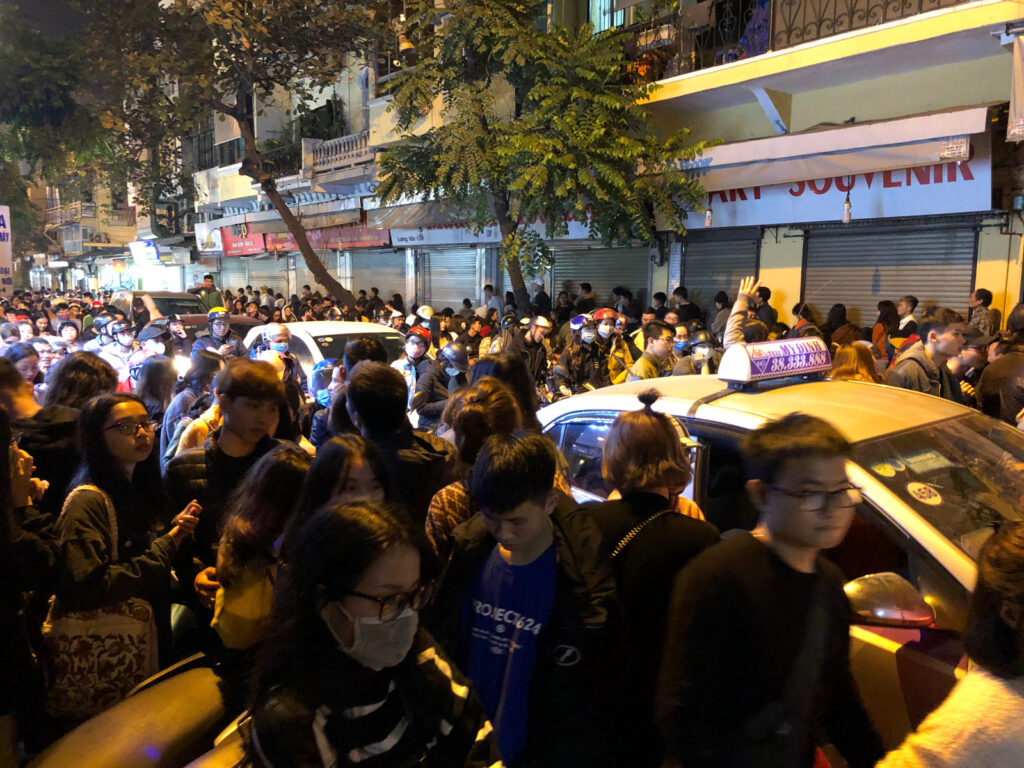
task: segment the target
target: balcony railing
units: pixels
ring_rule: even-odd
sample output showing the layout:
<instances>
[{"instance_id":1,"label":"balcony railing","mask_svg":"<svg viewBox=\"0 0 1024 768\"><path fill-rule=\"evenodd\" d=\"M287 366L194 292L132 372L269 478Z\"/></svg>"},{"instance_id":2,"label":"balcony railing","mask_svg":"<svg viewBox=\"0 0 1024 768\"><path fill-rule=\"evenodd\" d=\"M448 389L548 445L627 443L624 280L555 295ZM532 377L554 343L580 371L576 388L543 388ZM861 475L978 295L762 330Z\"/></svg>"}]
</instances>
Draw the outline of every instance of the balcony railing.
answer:
<instances>
[{"instance_id":1,"label":"balcony railing","mask_svg":"<svg viewBox=\"0 0 1024 768\"><path fill-rule=\"evenodd\" d=\"M74 202L58 207L48 208L46 212L46 226L51 227L57 227L78 222L83 218L96 218L96 207L95 203Z\"/></svg>"},{"instance_id":2,"label":"balcony railing","mask_svg":"<svg viewBox=\"0 0 1024 768\"><path fill-rule=\"evenodd\" d=\"M938 9L963 3L971 0L842 0L774 0L772 12L773 31L772 36L773 48L780 49L850 31L898 20Z\"/></svg>"},{"instance_id":3,"label":"balcony railing","mask_svg":"<svg viewBox=\"0 0 1024 768\"><path fill-rule=\"evenodd\" d=\"M295 175L301 173L302 163L302 152L300 142L276 147L267 150L262 153L262 157L265 170L277 177Z\"/></svg>"},{"instance_id":4,"label":"balcony railing","mask_svg":"<svg viewBox=\"0 0 1024 768\"><path fill-rule=\"evenodd\" d=\"M322 142L313 147L313 172L318 173L350 167L372 161L375 156L375 148L369 145L369 131L364 131L348 135Z\"/></svg>"},{"instance_id":5,"label":"balcony railing","mask_svg":"<svg viewBox=\"0 0 1024 768\"><path fill-rule=\"evenodd\" d=\"M676 75L708 68L844 33L898 20L973 0L705 0L692 5L683 6L675 13L625 28L632 36L626 48L638 81L651 82Z\"/></svg>"},{"instance_id":6,"label":"balcony railing","mask_svg":"<svg viewBox=\"0 0 1024 768\"><path fill-rule=\"evenodd\" d=\"M111 226L135 226L136 222L136 212L134 206L119 205L103 215L107 224Z\"/></svg>"}]
</instances>

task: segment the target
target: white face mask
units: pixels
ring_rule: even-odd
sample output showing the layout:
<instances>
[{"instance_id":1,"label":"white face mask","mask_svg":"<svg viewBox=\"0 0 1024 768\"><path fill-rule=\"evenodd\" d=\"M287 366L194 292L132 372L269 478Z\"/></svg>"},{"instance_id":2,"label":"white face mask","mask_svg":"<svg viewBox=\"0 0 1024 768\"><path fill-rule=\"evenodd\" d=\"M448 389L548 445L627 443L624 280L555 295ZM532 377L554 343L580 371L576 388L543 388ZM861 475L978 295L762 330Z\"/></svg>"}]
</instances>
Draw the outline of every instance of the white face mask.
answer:
<instances>
[{"instance_id":1,"label":"white face mask","mask_svg":"<svg viewBox=\"0 0 1024 768\"><path fill-rule=\"evenodd\" d=\"M322 608L320 615L338 644L339 649L359 664L375 671L396 666L407 656L413 644L418 625L418 613L409 607L392 619L384 621L376 617L364 617L354 618L337 602L329 602ZM353 624L353 643L347 647L340 638L344 615Z\"/></svg>"},{"instance_id":2,"label":"white face mask","mask_svg":"<svg viewBox=\"0 0 1024 768\"><path fill-rule=\"evenodd\" d=\"M453 378L458 376L460 372L457 368L451 367L446 367L445 370L448 375Z\"/></svg>"},{"instance_id":3,"label":"white face mask","mask_svg":"<svg viewBox=\"0 0 1024 768\"><path fill-rule=\"evenodd\" d=\"M592 343L596 336L596 332L593 330L586 330L581 332L581 340L585 343Z\"/></svg>"},{"instance_id":4,"label":"white face mask","mask_svg":"<svg viewBox=\"0 0 1024 768\"><path fill-rule=\"evenodd\" d=\"M405 348L407 356L411 359L418 359L425 351L420 343L410 342L406 344Z\"/></svg>"},{"instance_id":5,"label":"white face mask","mask_svg":"<svg viewBox=\"0 0 1024 768\"><path fill-rule=\"evenodd\" d=\"M612 333L614 329L614 326L604 325L599 325L598 332L602 338L608 338Z\"/></svg>"}]
</instances>

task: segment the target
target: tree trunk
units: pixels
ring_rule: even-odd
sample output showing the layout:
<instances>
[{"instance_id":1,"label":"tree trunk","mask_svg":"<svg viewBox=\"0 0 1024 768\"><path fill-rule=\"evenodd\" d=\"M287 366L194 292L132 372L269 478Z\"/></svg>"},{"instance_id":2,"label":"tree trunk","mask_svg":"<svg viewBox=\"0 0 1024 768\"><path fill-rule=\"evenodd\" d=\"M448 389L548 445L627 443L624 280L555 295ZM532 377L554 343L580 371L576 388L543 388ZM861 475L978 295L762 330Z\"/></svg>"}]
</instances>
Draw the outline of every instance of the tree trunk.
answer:
<instances>
[{"instance_id":1,"label":"tree trunk","mask_svg":"<svg viewBox=\"0 0 1024 768\"><path fill-rule=\"evenodd\" d=\"M257 149L254 135L247 120L236 118L243 140L245 152L240 173L253 179L259 184L272 203L295 240L306 265L313 274L316 282L324 286L329 294L340 304L346 304L351 308L355 307L355 296L334 278L312 248L307 237L305 229L288 206L277 188L275 179L266 173L263 168L262 158Z\"/></svg>"},{"instance_id":2,"label":"tree trunk","mask_svg":"<svg viewBox=\"0 0 1024 768\"><path fill-rule=\"evenodd\" d=\"M516 304L521 316L531 316L532 312L530 298L526 289L518 254L510 254L507 259L506 267L511 282ZM513 221L509 213L509 206L505 194L496 193L491 196L495 215L503 240L510 235L514 235L518 227L518 221Z\"/></svg>"}]
</instances>

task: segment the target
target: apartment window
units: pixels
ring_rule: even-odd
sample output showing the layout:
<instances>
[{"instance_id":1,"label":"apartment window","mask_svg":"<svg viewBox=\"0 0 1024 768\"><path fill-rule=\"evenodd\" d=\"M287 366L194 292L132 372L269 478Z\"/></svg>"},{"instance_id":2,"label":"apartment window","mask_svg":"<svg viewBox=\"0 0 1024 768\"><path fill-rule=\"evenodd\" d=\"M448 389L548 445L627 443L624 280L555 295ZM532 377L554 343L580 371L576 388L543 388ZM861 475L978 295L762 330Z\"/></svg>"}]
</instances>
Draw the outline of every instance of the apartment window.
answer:
<instances>
[{"instance_id":1,"label":"apartment window","mask_svg":"<svg viewBox=\"0 0 1024 768\"><path fill-rule=\"evenodd\" d=\"M589 15L591 23L594 25L595 32L599 33L614 27L618 27L623 26L625 13L624 11L614 11L613 6L614 0L589 0Z\"/></svg>"}]
</instances>

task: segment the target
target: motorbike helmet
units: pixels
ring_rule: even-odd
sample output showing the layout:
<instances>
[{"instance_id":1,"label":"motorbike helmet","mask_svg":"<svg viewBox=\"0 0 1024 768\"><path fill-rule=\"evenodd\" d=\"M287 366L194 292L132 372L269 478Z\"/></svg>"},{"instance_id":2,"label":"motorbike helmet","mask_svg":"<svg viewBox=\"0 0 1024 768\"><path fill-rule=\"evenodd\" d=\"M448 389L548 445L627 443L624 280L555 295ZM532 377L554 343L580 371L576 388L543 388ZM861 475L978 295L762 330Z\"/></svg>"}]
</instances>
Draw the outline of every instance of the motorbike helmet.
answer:
<instances>
[{"instance_id":1,"label":"motorbike helmet","mask_svg":"<svg viewBox=\"0 0 1024 768\"><path fill-rule=\"evenodd\" d=\"M138 339L140 343L152 340L167 342L171 341L171 334L166 328L156 325L148 325L139 332Z\"/></svg>"},{"instance_id":2,"label":"motorbike helmet","mask_svg":"<svg viewBox=\"0 0 1024 768\"><path fill-rule=\"evenodd\" d=\"M112 337L116 337L118 334L126 332L135 332L132 323L127 320L118 320L109 324L107 331Z\"/></svg>"},{"instance_id":3,"label":"motorbike helmet","mask_svg":"<svg viewBox=\"0 0 1024 768\"><path fill-rule=\"evenodd\" d=\"M706 328L704 322L699 319L691 319L684 324L691 337L696 333L700 331L704 331Z\"/></svg>"},{"instance_id":4,"label":"motorbike helmet","mask_svg":"<svg viewBox=\"0 0 1024 768\"><path fill-rule=\"evenodd\" d=\"M104 332L105 334L110 332L103 330L114 320L113 316L107 313L101 313L95 317L91 327L98 333Z\"/></svg>"},{"instance_id":5,"label":"motorbike helmet","mask_svg":"<svg viewBox=\"0 0 1024 768\"><path fill-rule=\"evenodd\" d=\"M411 337L416 337L423 341L428 348L429 348L432 342L430 333L424 326L415 326L410 329L406 336L407 341Z\"/></svg>"},{"instance_id":6,"label":"motorbike helmet","mask_svg":"<svg viewBox=\"0 0 1024 768\"><path fill-rule=\"evenodd\" d=\"M421 305L417 308L416 313L417 317L425 321L429 321L434 315L434 310L428 305Z\"/></svg>"},{"instance_id":7,"label":"motorbike helmet","mask_svg":"<svg viewBox=\"0 0 1024 768\"><path fill-rule=\"evenodd\" d=\"M704 330L699 330L690 334L684 345L684 350L688 353L692 353L693 349L698 346L714 346L714 342L710 334Z\"/></svg>"},{"instance_id":8,"label":"motorbike helmet","mask_svg":"<svg viewBox=\"0 0 1024 768\"><path fill-rule=\"evenodd\" d=\"M501 317L500 326L503 329L516 329L518 326L518 318L514 312L510 312Z\"/></svg>"},{"instance_id":9,"label":"motorbike helmet","mask_svg":"<svg viewBox=\"0 0 1024 768\"><path fill-rule=\"evenodd\" d=\"M532 319L531 326L536 326L550 329L553 327L550 319L542 315L538 315L538 316Z\"/></svg>"},{"instance_id":10,"label":"motorbike helmet","mask_svg":"<svg viewBox=\"0 0 1024 768\"><path fill-rule=\"evenodd\" d=\"M207 314L208 323L212 324L216 320L225 320L230 322L230 315L226 308L222 307L213 307Z\"/></svg>"},{"instance_id":11,"label":"motorbike helmet","mask_svg":"<svg viewBox=\"0 0 1024 768\"><path fill-rule=\"evenodd\" d=\"M604 320L617 320L618 314L615 310L607 308L597 309L593 314L593 319L599 323Z\"/></svg>"},{"instance_id":12,"label":"motorbike helmet","mask_svg":"<svg viewBox=\"0 0 1024 768\"><path fill-rule=\"evenodd\" d=\"M592 319L590 315L586 314L581 314L573 317L570 321L570 329L574 332L579 331L587 321Z\"/></svg>"},{"instance_id":13,"label":"motorbike helmet","mask_svg":"<svg viewBox=\"0 0 1024 768\"><path fill-rule=\"evenodd\" d=\"M457 369L459 372L464 373L469 369L469 363L468 352L465 344L458 342L452 342L440 350L439 355L439 359Z\"/></svg>"}]
</instances>

